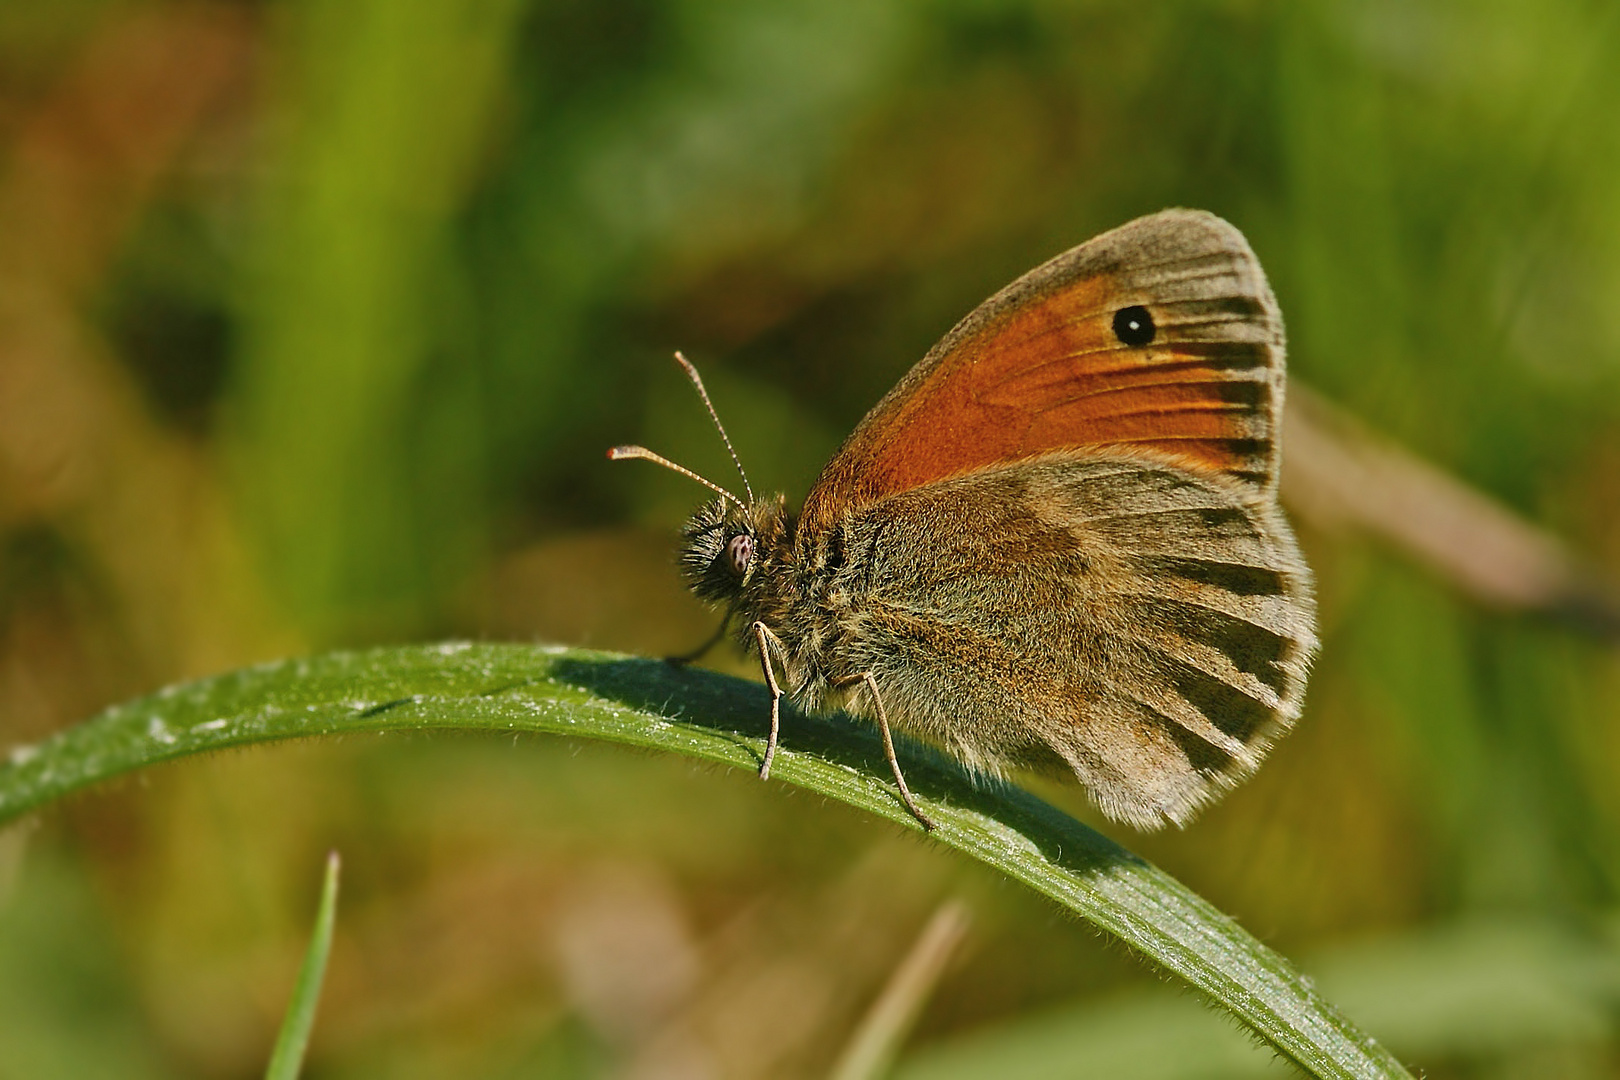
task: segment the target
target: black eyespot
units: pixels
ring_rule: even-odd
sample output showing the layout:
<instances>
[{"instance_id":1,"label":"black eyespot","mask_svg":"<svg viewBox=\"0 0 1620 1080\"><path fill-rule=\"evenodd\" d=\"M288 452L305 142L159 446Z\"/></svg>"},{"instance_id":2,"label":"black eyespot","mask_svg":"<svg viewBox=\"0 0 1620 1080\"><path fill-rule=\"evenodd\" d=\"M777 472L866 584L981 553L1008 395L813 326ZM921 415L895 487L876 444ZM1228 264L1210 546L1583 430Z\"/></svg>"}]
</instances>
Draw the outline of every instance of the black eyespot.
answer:
<instances>
[{"instance_id":1,"label":"black eyespot","mask_svg":"<svg viewBox=\"0 0 1620 1080\"><path fill-rule=\"evenodd\" d=\"M739 534L732 537L726 547L727 564L730 570L739 577L745 574L751 561L753 553L753 538L747 534Z\"/></svg>"},{"instance_id":2,"label":"black eyespot","mask_svg":"<svg viewBox=\"0 0 1620 1080\"><path fill-rule=\"evenodd\" d=\"M1124 344L1130 346L1142 346L1152 342L1156 334L1156 328L1151 315L1145 307L1138 305L1121 309L1114 314L1112 325L1115 336Z\"/></svg>"}]
</instances>

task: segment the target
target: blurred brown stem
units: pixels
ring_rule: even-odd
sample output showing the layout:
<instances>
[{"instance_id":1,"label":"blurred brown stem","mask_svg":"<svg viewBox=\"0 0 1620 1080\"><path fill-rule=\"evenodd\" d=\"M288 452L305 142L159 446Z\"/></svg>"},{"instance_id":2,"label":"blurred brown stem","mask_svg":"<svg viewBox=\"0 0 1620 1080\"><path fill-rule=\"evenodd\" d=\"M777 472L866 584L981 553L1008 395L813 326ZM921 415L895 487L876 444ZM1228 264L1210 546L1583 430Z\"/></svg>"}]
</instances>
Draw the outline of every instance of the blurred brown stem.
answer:
<instances>
[{"instance_id":1,"label":"blurred brown stem","mask_svg":"<svg viewBox=\"0 0 1620 1080\"><path fill-rule=\"evenodd\" d=\"M835 1080L866 1080L885 1075L901 1043L912 1027L969 925L969 913L964 903L953 899L941 904L859 1024L830 1076Z\"/></svg>"},{"instance_id":2,"label":"blurred brown stem","mask_svg":"<svg viewBox=\"0 0 1620 1080\"><path fill-rule=\"evenodd\" d=\"M1601 638L1620 639L1620 593L1595 570L1581 563L1557 538L1516 515L1506 507L1396 445L1380 438L1300 383L1291 382L1284 417L1285 466L1281 482L1282 496L1298 516L1321 529L1361 528L1417 559L1465 592L1491 606L1551 616Z\"/></svg>"}]
</instances>

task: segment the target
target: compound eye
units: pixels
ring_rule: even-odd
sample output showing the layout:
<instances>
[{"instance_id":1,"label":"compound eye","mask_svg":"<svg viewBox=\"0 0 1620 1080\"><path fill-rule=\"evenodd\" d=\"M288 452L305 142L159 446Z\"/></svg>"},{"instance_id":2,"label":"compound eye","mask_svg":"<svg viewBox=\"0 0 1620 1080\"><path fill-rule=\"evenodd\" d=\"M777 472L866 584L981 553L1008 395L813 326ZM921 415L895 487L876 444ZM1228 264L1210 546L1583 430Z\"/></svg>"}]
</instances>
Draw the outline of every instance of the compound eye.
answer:
<instances>
[{"instance_id":1,"label":"compound eye","mask_svg":"<svg viewBox=\"0 0 1620 1080\"><path fill-rule=\"evenodd\" d=\"M747 534L739 534L732 537L727 546L726 551L728 566L733 573L741 578L746 572L752 559L754 548L752 537Z\"/></svg>"}]
</instances>

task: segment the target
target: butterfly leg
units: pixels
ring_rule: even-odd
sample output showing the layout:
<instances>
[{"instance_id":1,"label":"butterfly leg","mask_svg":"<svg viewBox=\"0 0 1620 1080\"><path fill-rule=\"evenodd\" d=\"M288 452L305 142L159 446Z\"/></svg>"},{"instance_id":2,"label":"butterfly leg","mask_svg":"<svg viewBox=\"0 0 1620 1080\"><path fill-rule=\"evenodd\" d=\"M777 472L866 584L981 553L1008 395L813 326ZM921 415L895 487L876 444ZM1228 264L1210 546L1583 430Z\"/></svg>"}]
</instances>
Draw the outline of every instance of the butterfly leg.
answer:
<instances>
[{"instance_id":1,"label":"butterfly leg","mask_svg":"<svg viewBox=\"0 0 1620 1080\"><path fill-rule=\"evenodd\" d=\"M891 731L874 675L869 671L838 681L845 685L860 682L864 683L871 696L886 758L890 766L904 805L927 831L931 831L936 827L934 822L919 809L906 783L895 752Z\"/></svg>"},{"instance_id":2,"label":"butterfly leg","mask_svg":"<svg viewBox=\"0 0 1620 1080\"><path fill-rule=\"evenodd\" d=\"M707 653L722 640L725 635L730 619L730 612L728 612L713 635L695 649L681 654L664 657L665 662L678 667L687 665L699 659Z\"/></svg>"},{"instance_id":3,"label":"butterfly leg","mask_svg":"<svg viewBox=\"0 0 1620 1080\"><path fill-rule=\"evenodd\" d=\"M776 678L771 660L771 651L773 646L780 652L780 642L764 623L756 621L752 627L757 643L765 678L772 695L770 729L767 745L759 773L761 780L768 779L772 763L777 749L780 723L780 704L783 692Z\"/></svg>"}]
</instances>

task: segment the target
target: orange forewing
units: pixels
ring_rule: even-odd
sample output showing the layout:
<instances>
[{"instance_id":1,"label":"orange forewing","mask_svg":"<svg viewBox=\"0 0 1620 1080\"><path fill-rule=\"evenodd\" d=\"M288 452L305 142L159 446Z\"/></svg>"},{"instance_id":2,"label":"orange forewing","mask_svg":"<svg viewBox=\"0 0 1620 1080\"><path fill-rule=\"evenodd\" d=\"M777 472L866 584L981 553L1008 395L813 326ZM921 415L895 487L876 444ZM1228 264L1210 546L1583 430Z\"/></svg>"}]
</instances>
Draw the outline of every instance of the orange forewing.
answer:
<instances>
[{"instance_id":1,"label":"orange forewing","mask_svg":"<svg viewBox=\"0 0 1620 1080\"><path fill-rule=\"evenodd\" d=\"M801 520L812 528L847 510L954 474L1064 448L1121 449L1170 456L1191 467L1226 472L1264 497L1274 488L1276 412L1280 406L1283 344L1281 320L1257 261L1239 232L1211 214L1176 210L1139 219L1067 252L1008 286L960 323L862 421L810 491ZM1114 313L1133 306L1146 307L1156 326L1155 340L1141 347L1123 344L1113 330Z\"/></svg>"}]
</instances>

